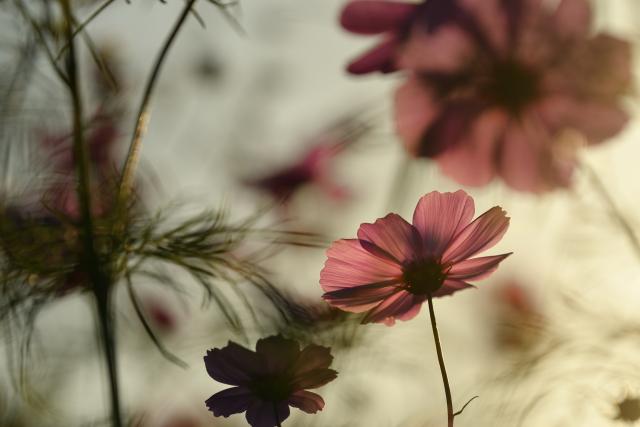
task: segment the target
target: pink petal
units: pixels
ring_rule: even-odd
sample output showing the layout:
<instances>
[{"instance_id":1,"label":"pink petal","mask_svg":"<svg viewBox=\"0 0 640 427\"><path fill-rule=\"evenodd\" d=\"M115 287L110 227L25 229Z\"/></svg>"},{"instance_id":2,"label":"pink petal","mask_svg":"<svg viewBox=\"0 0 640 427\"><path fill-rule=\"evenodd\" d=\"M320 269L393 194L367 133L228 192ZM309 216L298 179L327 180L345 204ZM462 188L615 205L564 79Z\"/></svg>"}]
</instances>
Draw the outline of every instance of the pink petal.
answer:
<instances>
[{"instance_id":1,"label":"pink petal","mask_svg":"<svg viewBox=\"0 0 640 427\"><path fill-rule=\"evenodd\" d=\"M346 311L358 313L366 311L376 306L382 301L390 297L398 292L399 288L392 283L383 285L378 284L357 286L339 289L325 293L322 298L330 304L341 309ZM394 282L399 284L399 278Z\"/></svg>"},{"instance_id":2,"label":"pink petal","mask_svg":"<svg viewBox=\"0 0 640 427\"><path fill-rule=\"evenodd\" d=\"M400 31L402 27L411 17L417 8L417 4L379 0L355 0L347 4L341 13L340 22L344 29L352 32L362 34L376 34L394 30Z\"/></svg>"},{"instance_id":3,"label":"pink petal","mask_svg":"<svg viewBox=\"0 0 640 427\"><path fill-rule=\"evenodd\" d=\"M384 73L392 72L396 70L395 60L396 52L398 48L398 41L393 37L389 37L350 63L347 68L347 71L352 74L359 75L377 71Z\"/></svg>"},{"instance_id":4,"label":"pink petal","mask_svg":"<svg viewBox=\"0 0 640 427\"><path fill-rule=\"evenodd\" d=\"M421 305L424 301L425 297L412 294L406 291L402 290L386 299L377 306L368 312L361 323L384 323L390 326L394 324L396 318L405 320L417 315L418 310L414 309L416 305Z\"/></svg>"},{"instance_id":5,"label":"pink petal","mask_svg":"<svg viewBox=\"0 0 640 427\"><path fill-rule=\"evenodd\" d=\"M473 199L464 191L460 190L454 193L446 193L432 192L424 196L419 200L413 215L413 224L422 237L425 255L436 258L440 257L453 238L469 224L475 212Z\"/></svg>"},{"instance_id":6,"label":"pink petal","mask_svg":"<svg viewBox=\"0 0 640 427\"><path fill-rule=\"evenodd\" d=\"M583 134L590 143L598 143L612 137L621 131L626 125L629 119L629 115L624 110L614 103L601 103L575 99L568 96L554 96L546 99L539 105L539 111L543 120L556 130L573 129Z\"/></svg>"},{"instance_id":7,"label":"pink petal","mask_svg":"<svg viewBox=\"0 0 640 427\"><path fill-rule=\"evenodd\" d=\"M419 72L432 72L449 73L459 71L472 56L474 52L474 45L467 32L455 25L444 25L433 33L428 33L420 26L416 27L405 44L398 57L399 68L404 68Z\"/></svg>"},{"instance_id":8,"label":"pink petal","mask_svg":"<svg viewBox=\"0 0 640 427\"><path fill-rule=\"evenodd\" d=\"M509 128L505 136L500 157L500 174L507 184L516 190L523 191L539 192L553 188L555 183L553 165L551 157L551 139L544 129L534 132L527 133L521 125L513 123Z\"/></svg>"},{"instance_id":9,"label":"pink petal","mask_svg":"<svg viewBox=\"0 0 640 427\"><path fill-rule=\"evenodd\" d=\"M512 253L510 253L500 255L474 258L461 261L453 265L447 275L448 279L463 280L463 281L476 280L480 280L487 277L496 270L500 262L507 258Z\"/></svg>"},{"instance_id":10,"label":"pink petal","mask_svg":"<svg viewBox=\"0 0 640 427\"><path fill-rule=\"evenodd\" d=\"M415 156L419 155L422 137L428 128L438 116L440 114L439 107L430 91L416 77L412 76L401 86L397 90L395 94L395 108L394 110L396 131L408 152Z\"/></svg>"},{"instance_id":11,"label":"pink petal","mask_svg":"<svg viewBox=\"0 0 640 427\"><path fill-rule=\"evenodd\" d=\"M460 2L462 7L475 18L489 42L495 51L502 55L507 53L509 46L509 18L508 11L505 10L504 3L499 0L461 0Z\"/></svg>"},{"instance_id":12,"label":"pink petal","mask_svg":"<svg viewBox=\"0 0 640 427\"><path fill-rule=\"evenodd\" d=\"M420 236L414 227L397 214L391 213L383 218L376 220L374 224L365 223L361 224L358 231L358 238L365 249L369 250L369 246L364 244L362 241L370 242L390 255L398 264L402 264L420 255Z\"/></svg>"},{"instance_id":13,"label":"pink petal","mask_svg":"<svg viewBox=\"0 0 640 427\"><path fill-rule=\"evenodd\" d=\"M495 156L496 146L503 135L508 119L506 115L498 110L490 110L481 114L473 123L465 138L452 147L436 157L439 165L443 173L464 185L479 186L487 184L495 175Z\"/></svg>"},{"instance_id":14,"label":"pink petal","mask_svg":"<svg viewBox=\"0 0 640 427\"><path fill-rule=\"evenodd\" d=\"M480 252L488 249L492 247L502 238L508 227L510 219L506 216L506 212L497 206L492 208L477 218L456 236L445 251L442 257L442 262L450 264L454 264L460 261L471 257Z\"/></svg>"},{"instance_id":15,"label":"pink petal","mask_svg":"<svg viewBox=\"0 0 640 427\"><path fill-rule=\"evenodd\" d=\"M591 21L591 9L587 0L561 0L554 14L555 27L555 31L564 36L571 37L585 37L588 33Z\"/></svg>"},{"instance_id":16,"label":"pink petal","mask_svg":"<svg viewBox=\"0 0 640 427\"><path fill-rule=\"evenodd\" d=\"M367 284L386 282L396 280L403 274L400 265L387 259L376 256L364 249L357 239L339 240L333 243L327 252L327 260L320 274L320 284L325 292Z\"/></svg>"},{"instance_id":17,"label":"pink petal","mask_svg":"<svg viewBox=\"0 0 640 427\"><path fill-rule=\"evenodd\" d=\"M301 390L292 394L288 401L288 404L301 410L307 413L312 414L316 413L324 408L325 403L322 397L317 394L305 390Z\"/></svg>"},{"instance_id":18,"label":"pink petal","mask_svg":"<svg viewBox=\"0 0 640 427\"><path fill-rule=\"evenodd\" d=\"M443 284L437 291L432 294L432 297L437 297L448 296L458 291L469 288L474 288L476 287L470 284L460 280L447 279Z\"/></svg>"},{"instance_id":19,"label":"pink petal","mask_svg":"<svg viewBox=\"0 0 640 427\"><path fill-rule=\"evenodd\" d=\"M475 119L482 107L478 103L465 101L452 101L446 103L441 110L437 118L430 124L421 137L418 153L419 156L430 157L435 157L453 148L460 143L464 138L468 136L469 130L474 123Z\"/></svg>"}]
</instances>

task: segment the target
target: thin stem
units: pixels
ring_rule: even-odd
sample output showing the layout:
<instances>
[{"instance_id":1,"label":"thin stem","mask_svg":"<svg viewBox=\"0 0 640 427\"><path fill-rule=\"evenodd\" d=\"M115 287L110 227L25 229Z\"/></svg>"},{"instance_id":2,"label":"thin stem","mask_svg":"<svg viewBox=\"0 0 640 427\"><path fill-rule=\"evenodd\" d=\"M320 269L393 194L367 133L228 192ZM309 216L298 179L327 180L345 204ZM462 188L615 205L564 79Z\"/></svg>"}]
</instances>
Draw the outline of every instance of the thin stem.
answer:
<instances>
[{"instance_id":1,"label":"thin stem","mask_svg":"<svg viewBox=\"0 0 640 427\"><path fill-rule=\"evenodd\" d=\"M182 12L171 31L160 52L154 64L148 81L146 85L138 112L135 127L124 166L120 182L118 200L118 205L121 207L128 197L131 189L142 146L142 139L146 131L147 124L150 118L149 107L150 99L166 57L172 45L196 1L197 0L189 0L185 5Z\"/></svg>"},{"instance_id":2,"label":"thin stem","mask_svg":"<svg viewBox=\"0 0 640 427\"><path fill-rule=\"evenodd\" d=\"M113 427L123 427L119 399L116 357L113 329L113 321L110 311L110 280L103 270L100 258L97 252L95 244L95 238L91 208L89 165L84 139L82 118L83 114L82 102L76 58L75 44L73 39L72 26L73 18L70 5L70 0L59 0L65 17L65 31L69 45L67 61L68 86L73 108L73 152L78 182L77 191L81 216L81 234L84 251L82 255L81 264L86 270L89 276L95 298L99 326L103 343L109 379Z\"/></svg>"},{"instance_id":3,"label":"thin stem","mask_svg":"<svg viewBox=\"0 0 640 427\"><path fill-rule=\"evenodd\" d=\"M277 427L281 427L281 423L279 419L278 408L278 402L273 401L273 407L274 411L275 419Z\"/></svg>"},{"instance_id":4,"label":"thin stem","mask_svg":"<svg viewBox=\"0 0 640 427\"><path fill-rule=\"evenodd\" d=\"M446 399L447 411L448 427L453 427L454 423L454 417L451 392L448 379L440 342L432 300L431 294L429 294L427 299L429 308L430 318L433 333L437 354L439 364L443 382Z\"/></svg>"},{"instance_id":5,"label":"thin stem","mask_svg":"<svg viewBox=\"0 0 640 427\"><path fill-rule=\"evenodd\" d=\"M586 164L583 164L583 168L587 173L593 184L596 190L600 196L608 206L610 211L617 221L626 235L637 256L640 257L640 242L632 227L617 206L602 181L597 174L595 170Z\"/></svg>"}]
</instances>

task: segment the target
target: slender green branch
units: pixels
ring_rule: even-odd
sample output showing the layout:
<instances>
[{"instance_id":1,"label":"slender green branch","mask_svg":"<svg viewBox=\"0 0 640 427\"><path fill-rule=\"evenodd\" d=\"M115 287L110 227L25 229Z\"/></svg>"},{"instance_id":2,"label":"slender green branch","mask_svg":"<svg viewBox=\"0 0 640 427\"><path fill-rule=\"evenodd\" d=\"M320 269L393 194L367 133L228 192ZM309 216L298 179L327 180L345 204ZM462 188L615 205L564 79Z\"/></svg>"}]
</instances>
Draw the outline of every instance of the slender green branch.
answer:
<instances>
[{"instance_id":1,"label":"slender green branch","mask_svg":"<svg viewBox=\"0 0 640 427\"><path fill-rule=\"evenodd\" d=\"M126 201L130 193L142 146L142 139L145 133L150 116L149 107L152 93L167 55L185 21L197 0L188 0L184 7L182 12L173 27L158 56L154 64L148 81L145 87L141 103L138 111L134 130L120 180L118 199L118 205L120 209Z\"/></svg>"},{"instance_id":2,"label":"slender green branch","mask_svg":"<svg viewBox=\"0 0 640 427\"><path fill-rule=\"evenodd\" d=\"M87 25L91 22L109 6L116 0L106 0L103 4L98 7L92 14L75 28L72 33L72 40L81 32L82 32ZM60 49L55 58L56 61L60 59L62 56L68 49L70 45L70 41L66 41L68 42Z\"/></svg>"},{"instance_id":3,"label":"slender green branch","mask_svg":"<svg viewBox=\"0 0 640 427\"><path fill-rule=\"evenodd\" d=\"M430 318L437 353L437 355L439 364L443 382L447 407L447 413L448 427L454 427L454 417L451 393L443 356L438 332L431 294L429 294L427 299L429 308Z\"/></svg>"},{"instance_id":4,"label":"slender green branch","mask_svg":"<svg viewBox=\"0 0 640 427\"><path fill-rule=\"evenodd\" d=\"M70 0L59 0L65 19L65 32L69 44L67 62L68 85L73 108L73 152L78 182L77 191L81 216L81 231L84 250L81 265L85 267L89 276L95 298L98 321L103 343L109 379L113 427L122 427L122 420L119 397L117 369L113 322L112 314L110 308L110 281L103 269L100 258L96 250L94 229L91 208L89 165L83 133L83 108L72 28L73 17L71 11Z\"/></svg>"},{"instance_id":5,"label":"slender green branch","mask_svg":"<svg viewBox=\"0 0 640 427\"><path fill-rule=\"evenodd\" d=\"M591 180L597 192L607 205L611 213L619 224L629 241L638 257L640 257L640 241L633 228L621 212L600 178L594 169L585 163L584 162L583 167Z\"/></svg>"}]
</instances>

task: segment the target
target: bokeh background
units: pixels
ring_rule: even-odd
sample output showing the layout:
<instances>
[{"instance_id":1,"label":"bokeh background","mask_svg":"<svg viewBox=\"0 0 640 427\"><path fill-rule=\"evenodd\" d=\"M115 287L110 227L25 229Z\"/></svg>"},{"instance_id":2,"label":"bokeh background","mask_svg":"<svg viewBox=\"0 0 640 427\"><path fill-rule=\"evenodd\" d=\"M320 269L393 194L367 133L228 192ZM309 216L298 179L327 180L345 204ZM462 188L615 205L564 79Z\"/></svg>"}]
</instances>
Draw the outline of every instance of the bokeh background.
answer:
<instances>
[{"instance_id":1,"label":"bokeh background","mask_svg":"<svg viewBox=\"0 0 640 427\"><path fill-rule=\"evenodd\" d=\"M140 169L140 191L149 210L169 206L188 211L224 207L231 218L243 219L260 211L261 223L322 235L325 248L334 239L354 236L359 225L394 211L409 219L418 198L431 190L452 191L461 186L442 175L431 160L409 160L392 129L392 94L402 77L378 74L355 78L344 71L345 63L372 43L370 39L347 34L336 21L344 0L244 0L229 10L241 29L217 8L204 1L196 7L205 27L191 16L173 48L156 86ZM496 250L514 252L497 273L474 289L435 302L441 337L457 409L475 395L479 395L456 420L457 426L623 426L625 422L622 403L639 406L640 390L640 254L629 236L640 228L640 194L637 102L632 97L627 104L632 118L625 131L607 143L582 150L581 161L597 173L616 212L584 168L578 170L572 187L541 195L517 193L498 181L484 188L465 188L475 199L478 213L498 204L510 214L512 226ZM116 292L118 352L124 408L138 424L151 427L244 426L244 417L216 418L205 409L204 400L224 386L208 378L201 359L207 349L222 346L230 339L251 347L257 338L283 328L270 301L247 285L243 289L261 319L255 323L246 309L238 308L245 325L241 333L229 327L215 304L202 305L202 291L189 277L174 273L184 286L179 296L149 279L136 284L164 345L188 364L186 369L171 363L158 352L140 324L123 287ZM339 379L321 389L327 408L313 416L294 411L286 424L297 426L442 426L445 404L428 318L425 309L416 319L390 327L376 324L319 333L320 340L334 344L334 364ZM91 303L86 296L73 294L50 303L38 313L28 354L13 351L21 331L2 336L0 424L10 426L103 425L108 414L104 370L97 343ZM181 8L180 0L115 2L86 28L96 45L109 56L121 82L120 101L124 114L118 126L118 157L124 156L134 116L151 64ZM22 195L39 176L37 143L28 129L63 129L69 102L41 57L30 79L28 101L35 114L2 118L3 194ZM338 129L344 120L358 124L353 143L331 161L330 175L340 192L312 185L301 187L282 207L252 181L296 162L315 142ZM320 305L319 273L325 260L324 248L284 247L256 254L274 284L297 301ZM640 4L635 0L594 0L596 26L632 41L637 51ZM5 86L26 29L0 1L0 58ZM80 57L85 77L96 70L85 48ZM97 3L78 4L78 16L88 16ZM16 375L15 364L24 364L27 376ZM348 335L342 346L335 343L340 334ZM235 293L221 285L233 304ZM624 216L630 231L621 226L618 215Z\"/></svg>"}]
</instances>

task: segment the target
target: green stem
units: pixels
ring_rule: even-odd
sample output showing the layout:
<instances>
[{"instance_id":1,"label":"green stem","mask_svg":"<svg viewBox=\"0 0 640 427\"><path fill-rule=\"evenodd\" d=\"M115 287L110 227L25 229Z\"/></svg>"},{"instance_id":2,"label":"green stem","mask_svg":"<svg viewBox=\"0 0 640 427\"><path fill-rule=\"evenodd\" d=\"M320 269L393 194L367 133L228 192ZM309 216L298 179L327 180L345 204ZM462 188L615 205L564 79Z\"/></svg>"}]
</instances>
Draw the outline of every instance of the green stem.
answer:
<instances>
[{"instance_id":1,"label":"green stem","mask_svg":"<svg viewBox=\"0 0 640 427\"><path fill-rule=\"evenodd\" d=\"M137 115L135 127L122 173L119 188L118 203L120 210L130 194L136 167L138 163L142 146L142 140L150 117L149 106L152 93L155 86L166 57L172 45L190 12L195 4L196 0L189 0L185 5L182 12L171 31L160 52L154 64L148 81L143 92L143 97Z\"/></svg>"},{"instance_id":2,"label":"green stem","mask_svg":"<svg viewBox=\"0 0 640 427\"><path fill-rule=\"evenodd\" d=\"M427 299L428 303L431 323L438 359L443 382L446 399L448 427L454 427L454 417L451 393L443 356L438 332L431 294L429 294Z\"/></svg>"},{"instance_id":3,"label":"green stem","mask_svg":"<svg viewBox=\"0 0 640 427\"><path fill-rule=\"evenodd\" d=\"M587 173L596 190L600 196L608 206L610 211L624 232L638 257L640 257L640 241L636 235L631 225L620 211L613 199L607 190L604 184L594 169L585 163L583 167Z\"/></svg>"},{"instance_id":4,"label":"green stem","mask_svg":"<svg viewBox=\"0 0 640 427\"><path fill-rule=\"evenodd\" d=\"M71 11L70 0L59 0L65 17L65 27L67 39L69 44L67 62L68 86L73 108L73 152L78 182L77 187L77 194L80 206L83 253L79 263L87 270L95 299L99 326L104 349L109 378L113 427L123 427L119 399L116 357L112 317L110 311L110 279L103 269L100 257L96 250L95 237L91 207L89 165L83 133L83 125L82 120L83 112L75 47L72 29L73 17Z\"/></svg>"},{"instance_id":5,"label":"green stem","mask_svg":"<svg viewBox=\"0 0 640 427\"><path fill-rule=\"evenodd\" d=\"M278 402L273 401L273 407L274 411L275 419L277 427L281 427L281 423L279 419L278 408Z\"/></svg>"}]
</instances>

